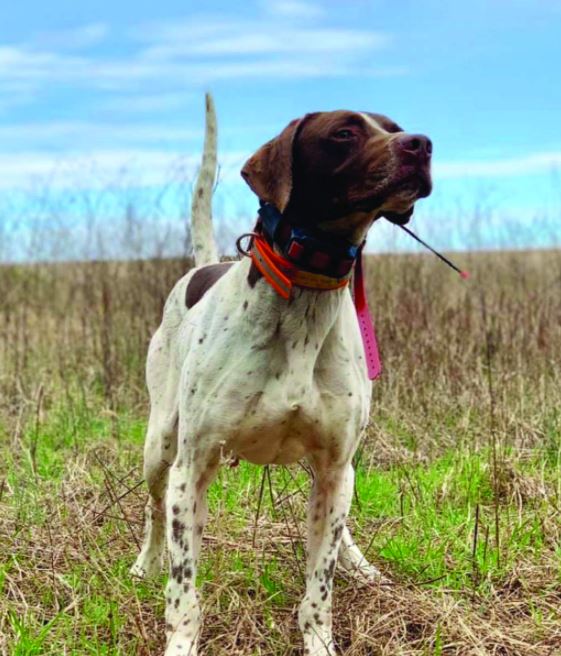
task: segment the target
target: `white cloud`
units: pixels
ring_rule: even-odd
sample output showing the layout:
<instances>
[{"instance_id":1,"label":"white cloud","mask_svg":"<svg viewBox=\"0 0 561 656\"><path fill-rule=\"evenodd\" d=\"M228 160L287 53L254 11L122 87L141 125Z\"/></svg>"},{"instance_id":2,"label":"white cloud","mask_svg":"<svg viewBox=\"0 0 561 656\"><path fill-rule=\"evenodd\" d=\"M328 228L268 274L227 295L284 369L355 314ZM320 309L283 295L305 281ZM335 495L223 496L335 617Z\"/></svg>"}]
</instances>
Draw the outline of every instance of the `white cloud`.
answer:
<instances>
[{"instance_id":1,"label":"white cloud","mask_svg":"<svg viewBox=\"0 0 561 656\"><path fill-rule=\"evenodd\" d=\"M241 55L301 54L320 53L353 53L385 48L390 42L390 37L384 33L368 31L332 28L277 28L261 28L249 33L245 30L240 33L233 29L225 30L224 34L210 38L174 41L168 40L146 50L142 55L148 59L171 59L182 57L205 55L210 56Z\"/></svg>"},{"instance_id":2,"label":"white cloud","mask_svg":"<svg viewBox=\"0 0 561 656\"><path fill-rule=\"evenodd\" d=\"M9 148L25 149L29 145L38 148L46 146L64 149L68 148L73 149L91 146L98 147L104 142L113 147L117 144L134 142L143 143L162 144L166 142L177 143L199 138L203 135L201 130L192 129L156 124L133 123L129 122L125 124L81 121L60 121L56 122L8 124L0 124L0 143L2 143L4 152Z\"/></svg>"},{"instance_id":3,"label":"white cloud","mask_svg":"<svg viewBox=\"0 0 561 656\"><path fill-rule=\"evenodd\" d=\"M193 16L188 20L181 19L174 21L156 21L135 26L130 29L127 35L132 41L145 44L154 44L164 42L179 42L189 39L203 39L212 38L218 35L226 33L230 29L239 29L248 23L255 25L255 21L244 21L218 16L206 17L204 18Z\"/></svg>"},{"instance_id":4,"label":"white cloud","mask_svg":"<svg viewBox=\"0 0 561 656\"><path fill-rule=\"evenodd\" d=\"M383 49L392 41L390 35L384 32L368 30L300 24L296 27L271 18L260 20L242 20L218 18L192 19L187 22L159 23L134 32L135 37L147 45L140 55L146 60L170 60L181 58L208 56L217 57L230 55L243 56L260 54L265 55L324 53L345 53L350 56L355 56L359 53Z\"/></svg>"},{"instance_id":5,"label":"white cloud","mask_svg":"<svg viewBox=\"0 0 561 656\"><path fill-rule=\"evenodd\" d=\"M148 83L154 91L163 86L174 92L165 98L146 98L143 110L141 101L138 111L157 111L162 107L181 107L180 94L175 91L180 79L187 94L200 85L224 79L339 77L349 75L389 76L406 73L399 63L388 66L376 63L372 55L384 51L391 42L391 36L383 32L334 26L316 20L307 24L302 15L319 17L317 6L294 0L278 0L266 3L268 13L260 17L244 19L210 16L155 23L136 28L120 37L127 47L121 56L109 55L98 47L107 37L110 28L103 23L94 23L43 35L19 44L0 44L0 94L20 103L40 99L43 92L59 89L103 90L118 94L114 105L119 112L126 103L125 94L144 95ZM302 17L296 22L281 17L295 16L299 12Z\"/></svg>"},{"instance_id":6,"label":"white cloud","mask_svg":"<svg viewBox=\"0 0 561 656\"><path fill-rule=\"evenodd\" d=\"M88 75L91 71L92 60L86 58L73 56L47 51L33 50L26 46L0 46L0 92L5 93L27 94L32 97L41 89L51 89L60 83L70 85L77 82L91 85L93 80Z\"/></svg>"},{"instance_id":7,"label":"white cloud","mask_svg":"<svg viewBox=\"0 0 561 656\"><path fill-rule=\"evenodd\" d=\"M200 102L202 96L196 93L174 92L161 92L163 93L145 94L117 95L106 99L98 103L98 107L112 113L137 114L170 111L182 108L194 101Z\"/></svg>"},{"instance_id":8,"label":"white cloud","mask_svg":"<svg viewBox=\"0 0 561 656\"><path fill-rule=\"evenodd\" d=\"M43 33L36 37L30 46L35 47L51 49L85 49L99 44L105 40L109 33L109 26L101 22L96 22L67 29Z\"/></svg>"},{"instance_id":9,"label":"white cloud","mask_svg":"<svg viewBox=\"0 0 561 656\"><path fill-rule=\"evenodd\" d=\"M272 37L239 34L233 37L159 42L128 58L121 59L67 55L58 52L31 50L22 46L0 46L0 90L7 92L33 93L45 88L58 86L112 89L118 90L139 88L140 83L176 83L180 79L191 85L227 78L281 77L304 78L312 76L332 77L363 72L357 65L357 58L373 50L383 49L389 42L389 36L374 32L330 29L282 30ZM402 67L382 67L372 69L374 75L402 74Z\"/></svg>"},{"instance_id":10,"label":"white cloud","mask_svg":"<svg viewBox=\"0 0 561 656\"><path fill-rule=\"evenodd\" d=\"M304 19L321 17L317 5L295 0L269 0L264 16L245 19L211 16L146 25L124 35L124 55L114 56L96 47L106 39L110 29L103 23L94 23L43 35L22 43L0 45L0 95L12 102L41 102L42 92L69 88L78 99L83 91L92 94L97 111L130 115L181 108L200 87L224 79L297 79L334 77L357 74L375 76L401 75L407 72L398 65L376 66L371 53L384 51L391 41L390 36L381 32L330 26L317 20L308 25ZM163 170L180 156L163 150L170 142L175 153L185 151L184 142L201 136L200 132L167 125L119 122L113 117L109 122L73 120L26 123L0 123L0 184L2 188L24 187L31 178L51 177L59 186L71 174L78 172L79 183L88 186L95 184L91 176L80 176L79 171L94 170L107 180L128 166L139 178L139 184L166 184ZM224 179L229 176L227 155L221 158ZM193 160L185 160L193 171L199 160L197 152ZM65 155L60 160L53 156L56 151ZM105 92L102 98L93 94L101 89ZM9 101L4 101L5 112L9 109ZM238 179L238 169L231 176Z\"/></svg>"},{"instance_id":11,"label":"white cloud","mask_svg":"<svg viewBox=\"0 0 561 656\"><path fill-rule=\"evenodd\" d=\"M51 89L56 85L74 88L94 88L119 91L139 89L142 83L176 83L179 79L190 85L206 83L221 79L271 77L281 78L334 77L360 73L375 76L401 75L407 72L403 67L395 66L366 67L366 71L356 67L356 56L373 48L381 48L386 39L381 35L365 33L313 31L307 36L305 32L285 36L271 47L277 49L268 57L233 58L234 50L243 43L243 39L202 44L187 46L183 44L155 47L132 59L100 59L70 56L47 52L33 52L17 47L0 47L0 88L3 92L36 93L45 87ZM223 50L221 58L206 60L185 55L198 47ZM242 47L251 50L266 45L255 40ZM294 48L283 45L284 40L294 40Z\"/></svg>"},{"instance_id":12,"label":"white cloud","mask_svg":"<svg viewBox=\"0 0 561 656\"><path fill-rule=\"evenodd\" d=\"M265 0L262 5L266 11L276 16L301 19L316 18L324 15L324 9L315 3L305 2L298 0Z\"/></svg>"},{"instance_id":13,"label":"white cloud","mask_svg":"<svg viewBox=\"0 0 561 656\"><path fill-rule=\"evenodd\" d=\"M122 149L101 149L84 152L69 152L57 159L52 154L35 151L27 151L9 155L0 154L0 190L28 190L47 185L50 191L81 189L95 190L126 183L132 186L144 187L160 185L165 186L174 181L192 182L200 165L200 153L186 155L176 152L138 148ZM249 154L245 152L228 152L219 157L220 177L222 181L239 181L239 170Z\"/></svg>"},{"instance_id":14,"label":"white cloud","mask_svg":"<svg viewBox=\"0 0 561 656\"><path fill-rule=\"evenodd\" d=\"M541 152L531 153L518 157L503 159L471 161L443 162L435 162L434 167L435 177L442 178L504 177L543 173L561 167L561 152Z\"/></svg>"},{"instance_id":15,"label":"white cloud","mask_svg":"<svg viewBox=\"0 0 561 656\"><path fill-rule=\"evenodd\" d=\"M21 46L0 46L0 79L28 79L36 75L41 75L58 64L69 63L74 67L75 60L63 57L50 52L32 51L28 48Z\"/></svg>"}]
</instances>

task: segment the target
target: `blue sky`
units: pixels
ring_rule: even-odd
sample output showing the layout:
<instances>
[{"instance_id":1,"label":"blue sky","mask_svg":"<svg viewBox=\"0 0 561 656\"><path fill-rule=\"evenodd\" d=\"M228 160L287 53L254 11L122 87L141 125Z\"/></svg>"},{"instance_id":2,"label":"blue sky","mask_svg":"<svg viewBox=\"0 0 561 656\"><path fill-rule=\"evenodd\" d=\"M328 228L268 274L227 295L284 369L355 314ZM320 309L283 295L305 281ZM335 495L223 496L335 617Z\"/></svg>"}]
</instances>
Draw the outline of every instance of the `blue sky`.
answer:
<instances>
[{"instance_id":1,"label":"blue sky","mask_svg":"<svg viewBox=\"0 0 561 656\"><path fill-rule=\"evenodd\" d=\"M239 178L239 168L247 156L292 119L310 111L344 108L386 113L409 130L429 134L435 145L435 193L420 205L415 221L443 247L472 247L469 217L475 213L483 224L480 246L544 246L559 242L561 212L561 0L472 0L465 2L394 0L247 0L241 4L222 0L148 2L144 0L83 3L67 0L50 0L48 4L24 0L4 7L0 24L0 201L16 203L24 217L27 192L45 184L62 194L73 184L94 194L121 179L125 169L129 185L152 192L182 175L192 178L202 147L203 91L213 91L219 116L221 179L216 206L218 216L253 216L256 203ZM489 226L498 226L504 234L499 240Z\"/></svg>"}]
</instances>

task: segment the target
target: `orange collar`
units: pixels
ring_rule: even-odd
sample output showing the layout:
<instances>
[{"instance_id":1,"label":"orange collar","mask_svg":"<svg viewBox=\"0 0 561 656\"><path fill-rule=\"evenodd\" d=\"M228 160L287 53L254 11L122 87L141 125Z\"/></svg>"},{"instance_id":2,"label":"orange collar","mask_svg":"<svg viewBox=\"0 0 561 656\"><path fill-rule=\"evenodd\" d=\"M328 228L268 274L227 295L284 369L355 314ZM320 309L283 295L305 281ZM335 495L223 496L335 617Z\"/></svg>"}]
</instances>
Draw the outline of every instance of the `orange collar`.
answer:
<instances>
[{"instance_id":1,"label":"orange collar","mask_svg":"<svg viewBox=\"0 0 561 656\"><path fill-rule=\"evenodd\" d=\"M335 278L302 270L288 260L276 253L263 236L255 233L250 253L252 260L265 279L281 297L289 300L293 286L320 291L328 291L342 288L348 285L351 272L341 278Z\"/></svg>"},{"instance_id":2,"label":"orange collar","mask_svg":"<svg viewBox=\"0 0 561 656\"><path fill-rule=\"evenodd\" d=\"M281 297L287 300L290 298L293 286L320 291L334 290L346 287L349 283L352 269L347 275L341 278L334 278L301 270L294 264L276 253L261 234L251 233L252 239L250 253L241 250L238 239L238 249L243 253L251 256L252 261L267 281ZM371 381L381 375L382 368L374 326L370 314L367 302L362 269L362 245L359 250L355 265L354 284L354 301L358 323L364 349L368 377Z\"/></svg>"}]
</instances>

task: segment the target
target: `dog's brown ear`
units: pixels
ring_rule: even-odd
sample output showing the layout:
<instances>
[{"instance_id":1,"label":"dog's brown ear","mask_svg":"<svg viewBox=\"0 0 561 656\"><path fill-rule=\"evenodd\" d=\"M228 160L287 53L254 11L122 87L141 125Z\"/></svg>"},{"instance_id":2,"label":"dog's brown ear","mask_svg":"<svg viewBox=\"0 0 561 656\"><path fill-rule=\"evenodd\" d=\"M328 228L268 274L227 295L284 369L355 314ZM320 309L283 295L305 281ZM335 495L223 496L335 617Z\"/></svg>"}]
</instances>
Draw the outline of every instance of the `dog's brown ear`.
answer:
<instances>
[{"instance_id":1,"label":"dog's brown ear","mask_svg":"<svg viewBox=\"0 0 561 656\"><path fill-rule=\"evenodd\" d=\"M260 200L272 204L282 213L286 208L290 199L292 188L292 157L293 145L301 120L294 120L275 138L265 144L246 162L241 171L241 175Z\"/></svg>"}]
</instances>

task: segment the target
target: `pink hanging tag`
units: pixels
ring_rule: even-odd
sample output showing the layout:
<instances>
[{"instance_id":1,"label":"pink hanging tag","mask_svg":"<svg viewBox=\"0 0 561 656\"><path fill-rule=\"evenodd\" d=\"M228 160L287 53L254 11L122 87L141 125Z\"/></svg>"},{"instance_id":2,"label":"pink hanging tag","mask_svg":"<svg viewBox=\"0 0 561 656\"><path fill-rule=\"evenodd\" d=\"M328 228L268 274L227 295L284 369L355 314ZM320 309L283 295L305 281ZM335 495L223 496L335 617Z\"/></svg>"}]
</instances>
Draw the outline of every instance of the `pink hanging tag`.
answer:
<instances>
[{"instance_id":1,"label":"pink hanging tag","mask_svg":"<svg viewBox=\"0 0 561 656\"><path fill-rule=\"evenodd\" d=\"M362 246L355 265L354 278L354 302L356 310L366 359L369 380L373 380L379 377L382 371L382 367L377 342L375 331L368 305L365 292L362 263Z\"/></svg>"}]
</instances>

